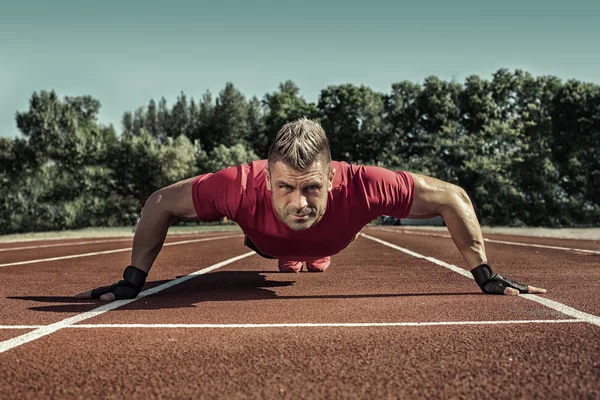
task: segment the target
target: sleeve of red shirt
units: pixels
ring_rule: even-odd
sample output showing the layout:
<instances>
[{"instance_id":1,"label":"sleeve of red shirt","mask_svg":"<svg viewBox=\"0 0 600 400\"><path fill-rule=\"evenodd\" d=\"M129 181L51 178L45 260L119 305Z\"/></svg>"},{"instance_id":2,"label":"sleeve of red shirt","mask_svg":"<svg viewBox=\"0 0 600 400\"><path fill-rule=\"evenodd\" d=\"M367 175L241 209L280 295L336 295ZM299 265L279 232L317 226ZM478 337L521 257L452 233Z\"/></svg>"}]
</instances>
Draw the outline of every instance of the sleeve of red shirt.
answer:
<instances>
[{"instance_id":1,"label":"sleeve of red shirt","mask_svg":"<svg viewBox=\"0 0 600 400\"><path fill-rule=\"evenodd\" d=\"M237 209L241 198L242 188L240 174L237 167L231 167L219 171L215 173L210 173L198 176L193 182L192 189L192 195L194 207L199 218L204 221L211 221L225 217L234 220Z\"/></svg>"},{"instance_id":2,"label":"sleeve of red shirt","mask_svg":"<svg viewBox=\"0 0 600 400\"><path fill-rule=\"evenodd\" d=\"M371 166L363 166L359 175L372 218L384 215L400 218L404 218L409 214L412 204L414 196L414 180L411 174L405 171L392 171L386 168Z\"/></svg>"}]
</instances>

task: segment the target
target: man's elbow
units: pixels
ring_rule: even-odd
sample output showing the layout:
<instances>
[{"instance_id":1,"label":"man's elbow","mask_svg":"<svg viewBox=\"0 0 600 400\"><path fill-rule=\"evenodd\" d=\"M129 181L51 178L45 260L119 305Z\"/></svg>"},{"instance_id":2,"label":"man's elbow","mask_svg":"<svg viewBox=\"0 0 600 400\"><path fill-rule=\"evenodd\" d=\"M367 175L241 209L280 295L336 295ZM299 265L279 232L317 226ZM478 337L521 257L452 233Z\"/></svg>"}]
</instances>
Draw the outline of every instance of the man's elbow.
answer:
<instances>
[{"instance_id":1,"label":"man's elbow","mask_svg":"<svg viewBox=\"0 0 600 400\"><path fill-rule=\"evenodd\" d=\"M438 209L439 213L442 217L446 217L448 214L463 213L473 207L470 197L464 189L458 185L450 184L445 196L444 197L445 199Z\"/></svg>"},{"instance_id":2,"label":"man's elbow","mask_svg":"<svg viewBox=\"0 0 600 400\"><path fill-rule=\"evenodd\" d=\"M459 202L466 204L470 206L472 205L471 199L467 193L462 187L455 185L455 196L457 196Z\"/></svg>"},{"instance_id":3,"label":"man's elbow","mask_svg":"<svg viewBox=\"0 0 600 400\"><path fill-rule=\"evenodd\" d=\"M144 212L147 212L147 210L158 211L162 211L166 210L166 202L164 190L160 189L152 193L146 200L144 206Z\"/></svg>"}]
</instances>

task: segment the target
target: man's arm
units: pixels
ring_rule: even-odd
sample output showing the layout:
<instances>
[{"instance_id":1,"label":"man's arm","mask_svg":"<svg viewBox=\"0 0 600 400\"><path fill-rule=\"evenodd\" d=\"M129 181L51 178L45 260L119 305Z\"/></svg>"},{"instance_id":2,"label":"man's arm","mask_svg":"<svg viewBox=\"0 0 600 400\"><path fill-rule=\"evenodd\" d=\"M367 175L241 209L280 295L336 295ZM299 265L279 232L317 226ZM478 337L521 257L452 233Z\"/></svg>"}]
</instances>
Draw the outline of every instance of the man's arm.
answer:
<instances>
[{"instance_id":1,"label":"man's arm","mask_svg":"<svg viewBox=\"0 0 600 400\"><path fill-rule=\"evenodd\" d=\"M169 228L176 219L189 220L199 220L194 207L192 197L192 185L195 178L191 178L176 183L155 192L147 199L135 231L132 248L131 265L136 268L127 268L124 274L124 281L130 280L132 284L143 285L149 271L162 248ZM104 287L78 294L75 298L93 298L93 292L101 294L100 299L108 301L115 300L115 288ZM122 286L116 290L122 291L124 299L137 296L136 289L131 289L120 283ZM132 297L131 293L136 293Z\"/></svg>"},{"instance_id":2,"label":"man's arm","mask_svg":"<svg viewBox=\"0 0 600 400\"><path fill-rule=\"evenodd\" d=\"M162 248L169 228L176 219L191 221L199 220L195 211L192 198L192 185L195 178L191 178L176 183L154 192L146 201L134 235L132 249L131 264L147 273L151 267Z\"/></svg>"},{"instance_id":3,"label":"man's arm","mask_svg":"<svg viewBox=\"0 0 600 400\"><path fill-rule=\"evenodd\" d=\"M471 270L487 263L483 237L477 217L470 199L466 192L458 186L427 176L416 174L412 174L415 183L414 198L409 214L406 218L413 218L417 219L434 217L440 215L444 220L448 230L455 244ZM520 291L512 287L506 287L503 294L518 295ZM546 293L545 289L528 286L528 293ZM482 280L481 274L477 273L476 279ZM480 269L482 273L487 274L486 270Z\"/></svg>"}]
</instances>

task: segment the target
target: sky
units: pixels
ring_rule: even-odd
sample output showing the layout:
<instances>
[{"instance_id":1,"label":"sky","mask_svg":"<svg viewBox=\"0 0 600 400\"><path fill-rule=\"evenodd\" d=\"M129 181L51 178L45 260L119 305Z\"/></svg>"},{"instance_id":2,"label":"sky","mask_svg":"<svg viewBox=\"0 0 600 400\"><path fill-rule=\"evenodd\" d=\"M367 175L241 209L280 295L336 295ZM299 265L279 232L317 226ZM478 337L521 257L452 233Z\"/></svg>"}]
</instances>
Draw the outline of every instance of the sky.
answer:
<instances>
[{"instance_id":1,"label":"sky","mask_svg":"<svg viewBox=\"0 0 600 400\"><path fill-rule=\"evenodd\" d=\"M15 122L15 112L27 110L31 95L36 91L55 90L60 97L90 95L102 102L98 122L113 125L120 133L122 113L134 110L164 96L170 108L181 92L198 100L207 90L215 97L230 81L248 98L276 91L280 83L289 79L295 82L306 100L317 103L321 90L330 85L345 84L366 85L379 92L389 93L393 83L405 80L421 83L430 75L461 82L472 73L489 80L499 68L522 69L536 76L550 75L600 84L600 2L575 0L557 1L506 0L502 2L467 1L301 0L144 1L27 0L13 1L0 0L0 136L15 137L20 135Z\"/></svg>"}]
</instances>

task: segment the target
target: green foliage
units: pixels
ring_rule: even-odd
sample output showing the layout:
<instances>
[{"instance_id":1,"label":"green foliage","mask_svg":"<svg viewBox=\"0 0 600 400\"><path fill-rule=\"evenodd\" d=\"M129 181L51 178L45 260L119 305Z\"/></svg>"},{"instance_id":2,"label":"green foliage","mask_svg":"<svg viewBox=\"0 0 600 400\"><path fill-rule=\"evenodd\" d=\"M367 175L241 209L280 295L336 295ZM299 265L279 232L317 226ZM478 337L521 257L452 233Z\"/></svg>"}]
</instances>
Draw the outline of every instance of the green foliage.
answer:
<instances>
[{"instance_id":1,"label":"green foliage","mask_svg":"<svg viewBox=\"0 0 600 400\"><path fill-rule=\"evenodd\" d=\"M336 159L361 163L377 163L388 142L388 136L384 129L384 96L364 86L359 87L347 84L338 86L330 86L321 92L318 108L322 117L322 125L329 137L332 157Z\"/></svg>"},{"instance_id":2,"label":"green foliage","mask_svg":"<svg viewBox=\"0 0 600 400\"><path fill-rule=\"evenodd\" d=\"M204 173L215 172L222 169L240 164L244 164L259 159L255 152L250 149L243 144L239 143L229 148L222 144L213 149L209 154L201 153L198 158L198 162L200 173Z\"/></svg>"},{"instance_id":3,"label":"green foliage","mask_svg":"<svg viewBox=\"0 0 600 400\"><path fill-rule=\"evenodd\" d=\"M318 118L318 113L314 104L308 104L300 94L300 90L293 81L288 80L280 84L278 91L265 95L263 103L266 109L264 119L266 138L260 138L259 145L254 148L261 158L266 158L268 153L268 149L270 145L283 125L287 123L302 117L313 118Z\"/></svg>"},{"instance_id":4,"label":"green foliage","mask_svg":"<svg viewBox=\"0 0 600 400\"><path fill-rule=\"evenodd\" d=\"M500 69L488 80L472 74L462 85L431 76L421 84L405 81L392 84L389 93L378 93L367 87L348 84L327 87L321 91L317 105L305 101L295 83L288 80L261 100L254 96L248 99L229 82L215 98L207 91L197 100L181 92L171 107L164 97L123 114L121 137L112 126L103 126L97 121L101 103L89 96L59 98L54 91L33 92L28 110L16 113L15 122L25 137L16 139L0 138L0 234L21 232L135 224L146 198L156 190L185 178L266 157L270 144L283 124L304 116L318 120L328 134L334 159L423 173L460 185L471 197L481 222L488 225L580 226L600 224L600 85L570 80L564 83L552 76L534 77L525 71Z\"/></svg>"}]
</instances>

